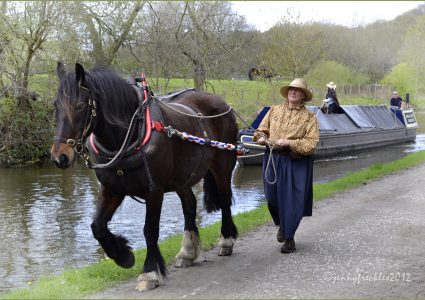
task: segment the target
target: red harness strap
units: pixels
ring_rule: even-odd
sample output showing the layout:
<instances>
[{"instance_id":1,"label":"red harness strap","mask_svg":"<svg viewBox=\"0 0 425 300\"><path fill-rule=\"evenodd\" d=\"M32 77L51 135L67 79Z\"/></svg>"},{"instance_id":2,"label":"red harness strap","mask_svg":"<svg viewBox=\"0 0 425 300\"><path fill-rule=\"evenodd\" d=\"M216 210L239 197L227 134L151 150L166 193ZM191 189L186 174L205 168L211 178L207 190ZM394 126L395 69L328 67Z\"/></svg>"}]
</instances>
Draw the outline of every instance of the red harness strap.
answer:
<instances>
[{"instance_id":1,"label":"red harness strap","mask_svg":"<svg viewBox=\"0 0 425 300\"><path fill-rule=\"evenodd\" d=\"M164 125L162 122L158 121L151 121L151 119L149 107L147 107L146 110L146 117L145 115L146 123L146 130L144 138L140 145L141 146L136 147L135 150L138 151L148 142L151 136L152 132L152 130L156 130L158 132L163 132L164 130ZM89 136L89 141L92 148L96 154L97 156L100 153L96 146L94 142L94 137L93 133Z\"/></svg>"},{"instance_id":2,"label":"red harness strap","mask_svg":"<svg viewBox=\"0 0 425 300\"><path fill-rule=\"evenodd\" d=\"M146 110L145 118L146 126L145 136L140 146L136 148L136 151L139 151L149 140L152 132L151 119L149 107L147 107Z\"/></svg>"},{"instance_id":3,"label":"red harness strap","mask_svg":"<svg viewBox=\"0 0 425 300\"><path fill-rule=\"evenodd\" d=\"M163 123L158 121L152 121L152 129L154 129L159 132L160 132L164 131L164 127L165 127Z\"/></svg>"},{"instance_id":4,"label":"red harness strap","mask_svg":"<svg viewBox=\"0 0 425 300\"><path fill-rule=\"evenodd\" d=\"M138 147L135 148L136 151L139 151L150 139L152 132L152 130L157 130L155 131L160 132L164 131L164 124L158 121L152 121L149 106L146 107L145 116L145 120L146 130L145 135L141 143ZM143 103L144 103L149 100L148 99L148 93L147 84L144 73L141 74L144 100ZM97 155L99 155L99 151L96 146L94 141L94 137L93 132L90 136L89 141L92 148L96 154Z\"/></svg>"},{"instance_id":5,"label":"red harness strap","mask_svg":"<svg viewBox=\"0 0 425 300\"><path fill-rule=\"evenodd\" d=\"M158 121L151 121L151 119L149 107L146 108L146 113L145 117L146 121L146 129L145 136L140 146L136 148L136 151L139 151L149 140L151 136L152 132L152 130L157 130L155 131L160 132L164 131L164 125L162 122Z\"/></svg>"},{"instance_id":6,"label":"red harness strap","mask_svg":"<svg viewBox=\"0 0 425 300\"><path fill-rule=\"evenodd\" d=\"M151 117L149 107L149 105L146 109L146 113L145 117L146 123L146 129L145 136L140 146L136 148L136 151L138 151L148 142L150 138L152 133L152 129L154 129L158 131L159 132L164 130L164 125L161 123L157 121L151 121ZM146 78L144 73L141 73L143 91L144 93L144 101L145 103L148 99L147 83Z\"/></svg>"}]
</instances>

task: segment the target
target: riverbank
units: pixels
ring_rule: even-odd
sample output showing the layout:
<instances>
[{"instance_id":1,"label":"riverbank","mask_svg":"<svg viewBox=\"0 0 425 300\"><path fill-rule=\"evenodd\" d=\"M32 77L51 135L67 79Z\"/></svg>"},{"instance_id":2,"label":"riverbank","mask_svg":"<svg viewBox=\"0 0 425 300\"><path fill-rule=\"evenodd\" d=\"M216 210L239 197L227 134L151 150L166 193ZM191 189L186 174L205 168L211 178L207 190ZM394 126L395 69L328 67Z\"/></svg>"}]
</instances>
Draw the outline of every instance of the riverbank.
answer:
<instances>
[{"instance_id":1,"label":"riverbank","mask_svg":"<svg viewBox=\"0 0 425 300\"><path fill-rule=\"evenodd\" d=\"M425 209L425 195L422 190L425 183L425 164L407 170L399 171L353 190L351 189L315 203L313 217L304 219L296 235L297 251L292 254L280 254L280 245L276 240L276 228L269 223L254 230L238 239L232 257L218 257L216 249L206 252L193 268L181 269L171 268L169 279L157 289L142 293L134 290L136 278L102 292L90 295L91 299L113 299L140 298L158 299L187 298L203 299L268 298L425 298L425 277L424 272L425 242L423 238L425 223L423 216Z\"/></svg>"},{"instance_id":2,"label":"riverbank","mask_svg":"<svg viewBox=\"0 0 425 300\"><path fill-rule=\"evenodd\" d=\"M144 250L136 250L137 264L134 268L127 270L116 267L111 261L105 261L85 268L66 271L62 275L45 279L33 284L31 288L13 292L3 295L3 298L56 298L80 298L92 292L98 291L120 281L124 281L132 278L136 278L140 271L144 256ZM410 155L400 160L385 164L379 164L374 166L367 170L353 173L345 177L325 184L315 185L315 201L323 199L348 188L352 188L362 185L370 180L413 165L421 163L425 161L425 152L420 152ZM256 210L235 216L235 221L241 233L246 232L257 226L267 223L270 219L264 205ZM219 229L217 224L201 229L200 233L203 243L205 251L211 248L217 241ZM171 262L179 248L181 237L176 236L161 244L161 250L167 262Z\"/></svg>"}]
</instances>

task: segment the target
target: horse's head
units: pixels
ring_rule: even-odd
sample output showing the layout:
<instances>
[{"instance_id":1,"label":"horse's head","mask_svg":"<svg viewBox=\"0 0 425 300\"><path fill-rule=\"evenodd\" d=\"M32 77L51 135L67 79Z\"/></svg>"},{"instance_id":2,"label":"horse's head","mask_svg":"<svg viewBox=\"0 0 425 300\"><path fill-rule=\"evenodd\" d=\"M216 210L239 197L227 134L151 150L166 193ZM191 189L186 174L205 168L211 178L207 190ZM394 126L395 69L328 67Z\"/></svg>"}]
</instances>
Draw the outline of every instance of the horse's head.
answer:
<instances>
[{"instance_id":1,"label":"horse's head","mask_svg":"<svg viewBox=\"0 0 425 300\"><path fill-rule=\"evenodd\" d=\"M95 104L90 97L90 91L86 81L86 73L83 67L77 63L75 69L75 73L66 74L65 68L63 64L58 61L57 70L57 74L60 80L60 84L58 89L56 98L54 103L55 107L56 130L54 141L51 150L51 158L59 168L68 168L74 160L76 151L79 152L83 151L85 140L92 129L94 117L96 116Z\"/></svg>"}]
</instances>

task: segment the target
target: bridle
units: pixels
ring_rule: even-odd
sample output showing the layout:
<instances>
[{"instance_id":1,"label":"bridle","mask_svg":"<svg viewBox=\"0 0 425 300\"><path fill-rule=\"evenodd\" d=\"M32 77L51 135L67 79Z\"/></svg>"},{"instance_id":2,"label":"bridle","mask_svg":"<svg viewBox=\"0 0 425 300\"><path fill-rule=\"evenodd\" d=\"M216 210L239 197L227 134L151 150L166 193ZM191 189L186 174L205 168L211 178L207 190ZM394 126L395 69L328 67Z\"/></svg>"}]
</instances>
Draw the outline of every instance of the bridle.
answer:
<instances>
[{"instance_id":1,"label":"bridle","mask_svg":"<svg viewBox=\"0 0 425 300\"><path fill-rule=\"evenodd\" d=\"M90 98L91 93L89 89L79 84L79 90L83 90L89 94L87 105L86 115L80 138L77 140L69 138L65 138L57 136L54 136L54 142L59 142L67 145L73 148L76 153L85 160L85 159L88 154L85 145L86 140L93 130L93 125L97 114L96 109L97 107L96 102Z\"/></svg>"},{"instance_id":2,"label":"bridle","mask_svg":"<svg viewBox=\"0 0 425 300\"><path fill-rule=\"evenodd\" d=\"M86 141L92 132L93 130L95 119L97 115L96 110L97 106L95 101L90 98L91 92L87 87L79 85L79 88L85 91L89 94L86 116L80 137L78 140L64 138L55 136L53 141L62 143L74 148L75 153L83 159L87 167L94 169L104 169L109 168L116 164L121 158L128 144L130 137L132 136L133 126L138 120L137 116L141 111L143 116L143 114L147 106L147 101L139 96L140 105L134 113L131 120L125 137L121 147L115 155L108 163L100 164L92 163L90 160L90 153L86 146ZM146 98L149 93L145 93Z\"/></svg>"}]
</instances>

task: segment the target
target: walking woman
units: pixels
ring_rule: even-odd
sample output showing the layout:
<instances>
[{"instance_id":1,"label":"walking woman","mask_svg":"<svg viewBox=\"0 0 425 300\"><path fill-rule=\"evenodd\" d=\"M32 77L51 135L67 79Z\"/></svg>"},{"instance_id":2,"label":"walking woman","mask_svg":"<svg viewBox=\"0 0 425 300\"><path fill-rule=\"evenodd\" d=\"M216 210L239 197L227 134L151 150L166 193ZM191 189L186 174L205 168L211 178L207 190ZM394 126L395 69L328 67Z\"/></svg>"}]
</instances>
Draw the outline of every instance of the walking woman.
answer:
<instances>
[{"instance_id":1,"label":"walking woman","mask_svg":"<svg viewBox=\"0 0 425 300\"><path fill-rule=\"evenodd\" d=\"M290 253L296 251L294 236L303 216L312 216L313 192L312 187L314 153L319 140L319 131L318 122L315 114L311 112L305 107L305 103L311 100L313 96L304 79L296 78L287 86L283 86L280 91L284 98L284 102L279 105L272 106L262 121L254 135L254 141L266 146L263 164L263 170L264 188L269 210L274 222L279 228L277 235L278 242L283 242L281 253ZM272 163L268 164L269 158L273 159L275 168Z\"/></svg>"}]
</instances>

